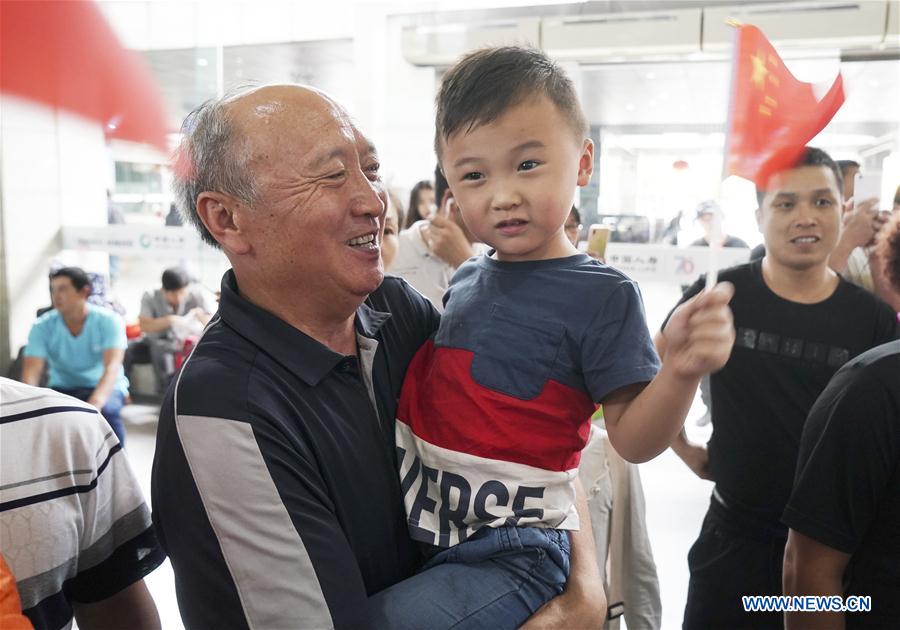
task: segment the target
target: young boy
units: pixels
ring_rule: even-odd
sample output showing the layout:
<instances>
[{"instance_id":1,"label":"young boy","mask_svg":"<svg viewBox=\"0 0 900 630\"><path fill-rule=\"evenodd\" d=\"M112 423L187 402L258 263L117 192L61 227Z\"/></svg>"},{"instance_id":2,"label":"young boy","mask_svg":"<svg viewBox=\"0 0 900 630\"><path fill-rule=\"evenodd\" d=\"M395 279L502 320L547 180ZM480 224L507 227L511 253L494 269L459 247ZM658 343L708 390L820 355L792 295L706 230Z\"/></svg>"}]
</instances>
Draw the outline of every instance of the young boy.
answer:
<instances>
[{"instance_id":1,"label":"young boy","mask_svg":"<svg viewBox=\"0 0 900 630\"><path fill-rule=\"evenodd\" d=\"M410 580L421 602L429 604L427 619L391 619L392 627L518 627L545 602L562 591L568 574L569 531L580 527L574 505L579 454L588 439L590 413L602 402L610 439L626 460L647 461L665 449L681 427L701 376L726 363L734 336L729 311L730 287L719 287L686 305L667 326L667 361L660 367L647 327L637 285L622 274L578 252L563 232L575 188L589 183L594 151L572 83L559 68L538 50L509 47L477 51L463 58L445 77L437 102L436 153L470 231L494 250L463 265L450 283L439 332L419 352L409 367L401 396L396 434L401 479L412 537L426 544L427 570Z\"/></svg>"}]
</instances>

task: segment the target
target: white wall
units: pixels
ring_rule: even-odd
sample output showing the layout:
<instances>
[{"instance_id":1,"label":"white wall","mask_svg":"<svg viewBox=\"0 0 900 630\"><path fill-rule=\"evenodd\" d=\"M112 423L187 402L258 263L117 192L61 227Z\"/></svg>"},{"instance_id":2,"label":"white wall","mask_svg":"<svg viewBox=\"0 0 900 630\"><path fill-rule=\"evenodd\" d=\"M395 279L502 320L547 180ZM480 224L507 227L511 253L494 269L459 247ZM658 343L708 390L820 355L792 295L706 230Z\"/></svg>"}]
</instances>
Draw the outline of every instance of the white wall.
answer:
<instances>
[{"instance_id":1,"label":"white wall","mask_svg":"<svg viewBox=\"0 0 900 630\"><path fill-rule=\"evenodd\" d=\"M37 308L50 303L47 276L51 260L56 257L68 264L78 264L92 271L106 272L108 263L105 254L68 252L60 256L59 228L62 224L106 225L106 190L108 182L105 139L101 125L61 111L16 98L5 96L0 99L0 133L3 139L0 151L2 185L3 239L5 262L0 279L5 285L9 307L9 348L13 356L25 342ZM6 357L0 357L0 367L5 367Z\"/></svg>"}]
</instances>

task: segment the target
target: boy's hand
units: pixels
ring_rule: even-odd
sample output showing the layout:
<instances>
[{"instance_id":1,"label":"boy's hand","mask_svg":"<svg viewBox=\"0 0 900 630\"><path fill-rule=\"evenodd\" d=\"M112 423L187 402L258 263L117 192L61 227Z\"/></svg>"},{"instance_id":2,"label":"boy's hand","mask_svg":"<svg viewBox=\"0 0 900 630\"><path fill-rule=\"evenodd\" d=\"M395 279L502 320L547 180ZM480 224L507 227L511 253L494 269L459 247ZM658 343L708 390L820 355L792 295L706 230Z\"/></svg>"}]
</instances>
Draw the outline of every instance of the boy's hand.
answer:
<instances>
[{"instance_id":1,"label":"boy's hand","mask_svg":"<svg viewBox=\"0 0 900 630\"><path fill-rule=\"evenodd\" d=\"M697 379L724 366L730 355L735 337L732 314L728 304L734 293L734 287L730 282L718 283L711 291L705 291L695 296L677 308L670 318L663 332L665 347L664 366L675 371L676 375L686 379Z\"/></svg>"}]
</instances>

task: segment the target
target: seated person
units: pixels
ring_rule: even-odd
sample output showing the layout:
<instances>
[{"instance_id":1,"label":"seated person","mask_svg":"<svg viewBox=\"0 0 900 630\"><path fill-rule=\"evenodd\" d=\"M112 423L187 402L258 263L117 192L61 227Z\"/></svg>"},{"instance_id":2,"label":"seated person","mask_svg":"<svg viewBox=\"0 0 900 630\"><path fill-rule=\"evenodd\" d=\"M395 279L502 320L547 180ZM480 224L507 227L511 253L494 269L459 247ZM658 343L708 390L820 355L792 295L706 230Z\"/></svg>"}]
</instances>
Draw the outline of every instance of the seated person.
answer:
<instances>
[{"instance_id":1,"label":"seated person","mask_svg":"<svg viewBox=\"0 0 900 630\"><path fill-rule=\"evenodd\" d=\"M84 401L98 408L124 446L125 432L120 413L128 392L128 383L122 366L126 345L125 326L119 315L107 309L87 303L92 288L88 274L79 267L65 267L50 273L50 289L53 309L37 319L29 334L22 375L22 382L38 386L45 364L49 366L49 387Z\"/></svg>"},{"instance_id":2,"label":"seated person","mask_svg":"<svg viewBox=\"0 0 900 630\"><path fill-rule=\"evenodd\" d=\"M718 239L721 247L736 247L749 248L748 244L740 238L725 234L721 224L716 230L715 221L715 214L717 210L721 213L716 202L711 200L702 202L696 207L696 220L700 225L704 233L703 237L691 243L691 247L707 247L711 245L716 236L713 232L718 232Z\"/></svg>"},{"instance_id":3,"label":"seated person","mask_svg":"<svg viewBox=\"0 0 900 630\"><path fill-rule=\"evenodd\" d=\"M68 396L0 378L0 453L0 547L15 579L23 613L38 630L71 627L73 616L82 630L102 628L158 629L160 625L156 607L143 579L166 559L152 528L150 512L120 444L96 409ZM2 629L16 627L0 619Z\"/></svg>"},{"instance_id":4,"label":"seated person","mask_svg":"<svg viewBox=\"0 0 900 630\"><path fill-rule=\"evenodd\" d=\"M210 319L213 310L201 288L190 283L190 279L185 270L176 267L167 269L162 273L162 288L143 294L139 322L149 349L159 393L164 392L175 371L175 355L182 350L186 338L191 335L199 334Z\"/></svg>"}]
</instances>

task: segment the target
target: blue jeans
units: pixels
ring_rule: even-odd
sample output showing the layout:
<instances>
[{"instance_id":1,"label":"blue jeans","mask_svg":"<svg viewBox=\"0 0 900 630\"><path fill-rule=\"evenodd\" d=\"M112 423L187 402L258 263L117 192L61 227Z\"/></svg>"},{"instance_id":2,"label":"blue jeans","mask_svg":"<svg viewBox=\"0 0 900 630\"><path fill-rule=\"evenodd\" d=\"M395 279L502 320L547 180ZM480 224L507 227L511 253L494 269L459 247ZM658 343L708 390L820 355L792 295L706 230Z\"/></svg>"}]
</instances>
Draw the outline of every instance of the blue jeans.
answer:
<instances>
[{"instance_id":1,"label":"blue jeans","mask_svg":"<svg viewBox=\"0 0 900 630\"><path fill-rule=\"evenodd\" d=\"M124 394L118 390L113 390L110 394L106 403L100 411L101 415L105 418L115 433L123 447L125 443L125 433L124 426L121 419L121 410L124 405ZM73 388L69 389L56 387L55 390L83 401L87 401L90 397L94 390L93 388Z\"/></svg>"},{"instance_id":2,"label":"blue jeans","mask_svg":"<svg viewBox=\"0 0 900 630\"><path fill-rule=\"evenodd\" d=\"M398 630L490 629L494 630L518 628L541 606L564 590L569 571L570 545L567 531L532 527L483 528L464 542L446 549L429 546L425 554L430 557L419 573L373 596L371 627Z\"/></svg>"}]
</instances>

